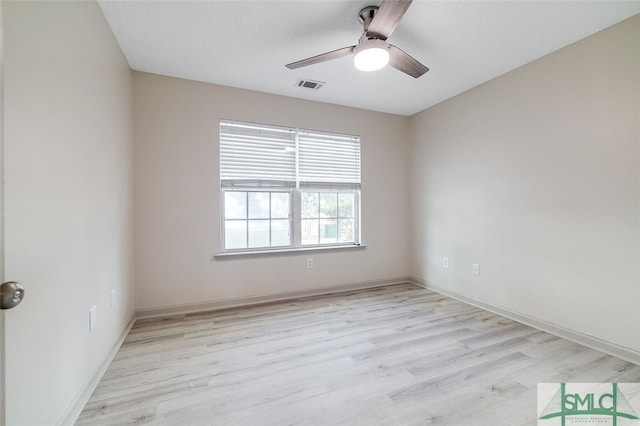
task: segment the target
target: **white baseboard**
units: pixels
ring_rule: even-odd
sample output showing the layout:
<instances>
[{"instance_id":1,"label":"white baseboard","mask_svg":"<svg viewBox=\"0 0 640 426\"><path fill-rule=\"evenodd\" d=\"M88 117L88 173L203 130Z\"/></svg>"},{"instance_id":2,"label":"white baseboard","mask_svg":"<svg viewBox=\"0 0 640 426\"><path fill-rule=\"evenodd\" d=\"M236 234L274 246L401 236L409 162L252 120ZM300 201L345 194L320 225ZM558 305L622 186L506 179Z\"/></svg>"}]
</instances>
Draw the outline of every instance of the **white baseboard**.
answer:
<instances>
[{"instance_id":1,"label":"white baseboard","mask_svg":"<svg viewBox=\"0 0 640 426\"><path fill-rule=\"evenodd\" d=\"M75 424L84 407L102 378L132 327L135 321L135 313L133 313L121 331L118 337L102 360L67 409L57 425L64 426Z\"/></svg>"},{"instance_id":2,"label":"white baseboard","mask_svg":"<svg viewBox=\"0 0 640 426\"><path fill-rule=\"evenodd\" d=\"M640 352L590 335L555 324L503 307L452 291L437 286L411 275L409 282L441 294L480 308L535 328L566 339L596 350L639 365L640 365Z\"/></svg>"},{"instance_id":3,"label":"white baseboard","mask_svg":"<svg viewBox=\"0 0 640 426\"><path fill-rule=\"evenodd\" d=\"M409 283L409 277L400 277L390 279L378 280L316 288L304 290L280 293L244 298L236 298L210 302L176 305L157 308L144 308L136 310L136 319L148 318L202 312L273 302L295 299L312 296L350 291L392 285Z\"/></svg>"}]
</instances>

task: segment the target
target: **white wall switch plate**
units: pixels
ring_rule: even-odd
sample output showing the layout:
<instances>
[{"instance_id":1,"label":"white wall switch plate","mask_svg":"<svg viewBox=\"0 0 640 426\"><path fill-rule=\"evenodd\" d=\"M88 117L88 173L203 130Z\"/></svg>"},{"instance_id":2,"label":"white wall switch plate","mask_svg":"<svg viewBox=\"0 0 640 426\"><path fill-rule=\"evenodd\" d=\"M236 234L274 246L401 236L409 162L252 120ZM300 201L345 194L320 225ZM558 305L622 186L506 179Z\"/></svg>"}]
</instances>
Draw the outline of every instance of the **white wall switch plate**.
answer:
<instances>
[{"instance_id":1,"label":"white wall switch plate","mask_svg":"<svg viewBox=\"0 0 640 426\"><path fill-rule=\"evenodd\" d=\"M446 258L443 258L442 262L443 268L449 268L449 259L445 257Z\"/></svg>"},{"instance_id":2,"label":"white wall switch plate","mask_svg":"<svg viewBox=\"0 0 640 426\"><path fill-rule=\"evenodd\" d=\"M313 268L313 259L309 258L308 260L307 258L307 268Z\"/></svg>"}]
</instances>

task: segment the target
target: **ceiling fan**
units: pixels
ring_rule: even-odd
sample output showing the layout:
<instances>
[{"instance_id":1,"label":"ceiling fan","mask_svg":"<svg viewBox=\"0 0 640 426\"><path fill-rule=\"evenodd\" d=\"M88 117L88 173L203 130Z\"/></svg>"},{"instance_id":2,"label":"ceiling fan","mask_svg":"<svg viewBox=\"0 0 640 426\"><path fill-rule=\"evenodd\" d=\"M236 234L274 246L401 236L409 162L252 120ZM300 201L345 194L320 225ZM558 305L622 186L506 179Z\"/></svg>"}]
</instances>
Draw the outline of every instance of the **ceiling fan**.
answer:
<instances>
[{"instance_id":1,"label":"ceiling fan","mask_svg":"<svg viewBox=\"0 0 640 426\"><path fill-rule=\"evenodd\" d=\"M364 71L373 71L384 68L387 64L412 77L417 78L426 73L429 69L418 61L397 47L386 41L396 28L413 0L384 0L380 6L367 6L359 11L359 20L363 25L364 31L357 45L342 48L305 59L285 65L288 69L294 69L335 59L353 54L355 67Z\"/></svg>"}]
</instances>

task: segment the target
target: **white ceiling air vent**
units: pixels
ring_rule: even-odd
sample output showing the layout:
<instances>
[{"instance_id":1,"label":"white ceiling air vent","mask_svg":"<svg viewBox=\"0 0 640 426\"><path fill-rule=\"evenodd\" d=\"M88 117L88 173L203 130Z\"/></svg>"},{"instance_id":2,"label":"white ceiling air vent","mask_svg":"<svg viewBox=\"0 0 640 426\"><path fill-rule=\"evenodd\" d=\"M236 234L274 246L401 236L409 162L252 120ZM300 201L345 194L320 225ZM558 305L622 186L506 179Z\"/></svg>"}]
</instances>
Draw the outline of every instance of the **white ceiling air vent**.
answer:
<instances>
[{"instance_id":1,"label":"white ceiling air vent","mask_svg":"<svg viewBox=\"0 0 640 426\"><path fill-rule=\"evenodd\" d=\"M325 82L311 80L301 79L295 84L299 87L307 88L309 89L318 90L326 84Z\"/></svg>"}]
</instances>

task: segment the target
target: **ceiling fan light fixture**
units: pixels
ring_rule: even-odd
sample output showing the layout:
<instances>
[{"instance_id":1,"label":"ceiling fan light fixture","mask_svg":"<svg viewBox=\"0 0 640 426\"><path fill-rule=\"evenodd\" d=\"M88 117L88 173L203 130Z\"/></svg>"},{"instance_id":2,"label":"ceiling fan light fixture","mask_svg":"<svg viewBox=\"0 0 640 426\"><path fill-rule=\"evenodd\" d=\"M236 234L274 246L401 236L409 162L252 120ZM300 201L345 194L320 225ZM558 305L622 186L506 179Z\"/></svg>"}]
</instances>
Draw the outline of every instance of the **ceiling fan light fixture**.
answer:
<instances>
[{"instance_id":1,"label":"ceiling fan light fixture","mask_svg":"<svg viewBox=\"0 0 640 426\"><path fill-rule=\"evenodd\" d=\"M413 0L382 0L381 6L368 6L360 10L358 17L360 22L363 26L364 31L357 45L345 47L327 52L285 65L288 69L295 69L353 55L354 65L357 69L364 71L375 71L383 68L388 65L414 78L418 78L428 71L428 68L399 48L386 42L389 37L394 31Z\"/></svg>"},{"instance_id":2,"label":"ceiling fan light fixture","mask_svg":"<svg viewBox=\"0 0 640 426\"><path fill-rule=\"evenodd\" d=\"M384 68L389 62L389 46L387 42L379 39L364 39L354 48L354 66L361 71L375 71Z\"/></svg>"}]
</instances>

